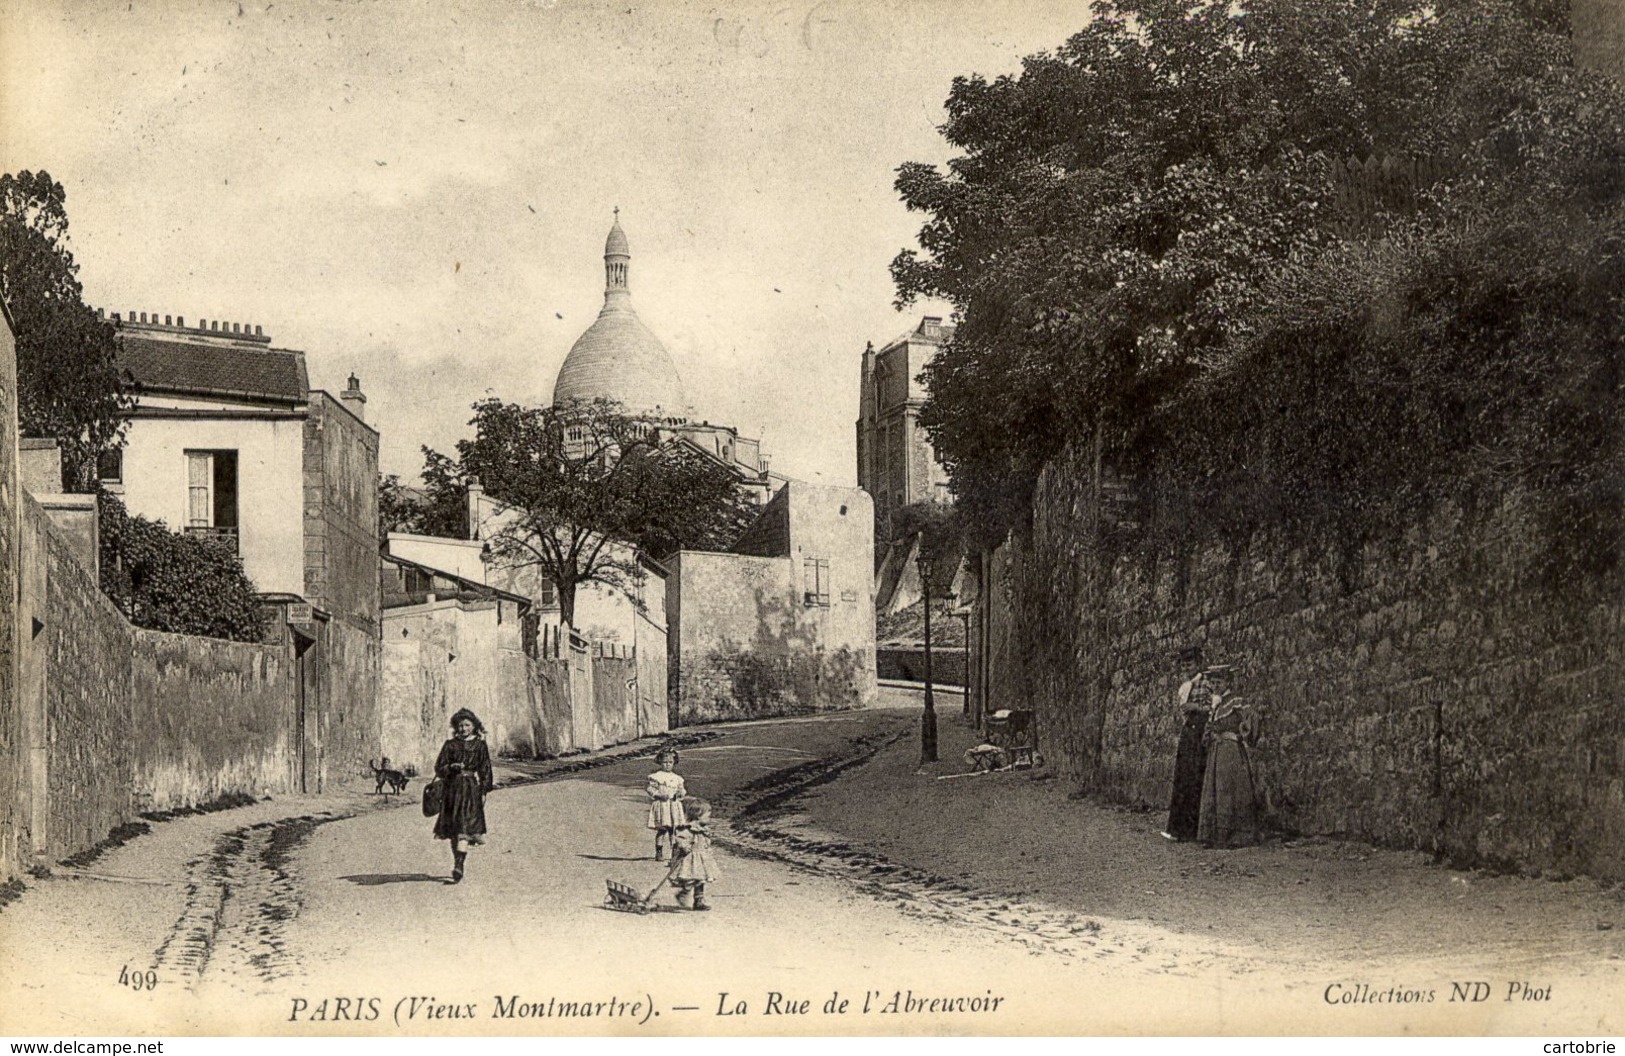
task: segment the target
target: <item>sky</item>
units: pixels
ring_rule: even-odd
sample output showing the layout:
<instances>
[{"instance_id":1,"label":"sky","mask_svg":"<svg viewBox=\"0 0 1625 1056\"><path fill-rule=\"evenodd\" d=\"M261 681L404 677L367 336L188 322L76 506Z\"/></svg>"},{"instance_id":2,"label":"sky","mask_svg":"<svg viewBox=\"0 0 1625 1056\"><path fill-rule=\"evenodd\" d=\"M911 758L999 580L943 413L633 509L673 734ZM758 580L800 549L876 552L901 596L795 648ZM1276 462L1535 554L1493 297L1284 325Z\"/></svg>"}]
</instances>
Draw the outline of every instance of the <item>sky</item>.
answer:
<instances>
[{"instance_id":1,"label":"sky","mask_svg":"<svg viewBox=\"0 0 1625 1056\"><path fill-rule=\"evenodd\" d=\"M602 306L603 246L616 206L630 243L632 304L672 354L697 417L760 438L776 472L823 483L854 484L860 355L952 306L922 302L898 312L888 263L914 240L925 217L906 211L892 185L903 161L944 162L952 153L938 131L955 75L1018 73L1021 57L1058 46L1088 20L1087 4L1032 0L620 2L574 0L432 3L372 0L0 0L0 167L48 171L66 187L71 242L91 306L258 324L278 347L304 349L313 386L337 393L353 371L361 380L369 422L380 430L382 471L416 479L424 445L448 452L467 431L470 404L489 393L518 403L546 404L562 359Z\"/></svg>"}]
</instances>

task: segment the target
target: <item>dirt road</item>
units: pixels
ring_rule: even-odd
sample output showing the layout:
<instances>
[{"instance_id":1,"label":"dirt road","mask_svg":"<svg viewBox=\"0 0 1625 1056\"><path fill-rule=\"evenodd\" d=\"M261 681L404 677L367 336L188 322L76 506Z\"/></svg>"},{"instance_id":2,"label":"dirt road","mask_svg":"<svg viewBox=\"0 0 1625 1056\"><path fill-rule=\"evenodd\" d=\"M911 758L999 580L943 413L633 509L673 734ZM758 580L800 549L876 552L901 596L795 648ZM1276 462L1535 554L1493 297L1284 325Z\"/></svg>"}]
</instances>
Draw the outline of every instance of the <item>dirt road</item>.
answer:
<instances>
[{"instance_id":1,"label":"dirt road","mask_svg":"<svg viewBox=\"0 0 1625 1056\"><path fill-rule=\"evenodd\" d=\"M461 885L446 884L450 856L416 809L357 794L167 823L88 868L95 876L41 881L0 914L0 1033L639 1034L705 1033L1171 1033L1616 1032L1621 978L1618 941L1597 929L1566 955L1481 941L1489 929L1476 916L1426 923L1439 907L1422 900L1405 943L1361 941L1360 906L1377 904L1364 871L1304 872L1301 849L1276 847L1218 860L1142 841L1143 818L1067 801L1061 791L1013 774L949 782L958 735L945 723L944 763L920 773L912 749L915 711L880 711L704 729L684 751L680 771L731 820L718 846L725 878L712 889L713 912L614 913L602 906L606 878L648 888L661 876L643 820L644 757L511 767L487 806L492 832ZM1606 923L1619 902L1596 888L1564 891L1566 922ZM1527 880L1499 890L1514 919L1544 890ZM1258 899L1285 876L1294 890L1276 913ZM1070 824L1089 822L1089 864L1080 866ZM1344 897L1355 908L1304 916L1304 908ZM1216 912L1229 896L1254 903L1252 912ZM1322 927L1316 920L1347 929L1347 951ZM1417 882L1403 869L1391 877L1400 892ZM1455 874L1431 870L1447 891Z\"/></svg>"}]
</instances>

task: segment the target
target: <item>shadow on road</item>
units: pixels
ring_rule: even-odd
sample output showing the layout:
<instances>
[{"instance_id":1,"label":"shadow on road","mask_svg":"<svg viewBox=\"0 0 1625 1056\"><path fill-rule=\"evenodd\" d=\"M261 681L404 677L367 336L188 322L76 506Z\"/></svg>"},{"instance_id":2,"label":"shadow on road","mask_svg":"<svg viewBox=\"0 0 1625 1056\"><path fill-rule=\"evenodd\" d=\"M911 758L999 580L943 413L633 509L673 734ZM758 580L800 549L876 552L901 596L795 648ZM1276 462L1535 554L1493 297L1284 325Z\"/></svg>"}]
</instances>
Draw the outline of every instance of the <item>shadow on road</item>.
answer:
<instances>
[{"instance_id":1,"label":"shadow on road","mask_svg":"<svg viewBox=\"0 0 1625 1056\"><path fill-rule=\"evenodd\" d=\"M576 856L587 860L602 861L627 862L654 861L651 857L646 855L640 856L605 856L581 853Z\"/></svg>"},{"instance_id":2,"label":"shadow on road","mask_svg":"<svg viewBox=\"0 0 1625 1056\"><path fill-rule=\"evenodd\" d=\"M341 879L360 886L376 886L395 883L424 882L444 883L447 878L421 873L392 873L390 874L359 874L340 877Z\"/></svg>"}]
</instances>

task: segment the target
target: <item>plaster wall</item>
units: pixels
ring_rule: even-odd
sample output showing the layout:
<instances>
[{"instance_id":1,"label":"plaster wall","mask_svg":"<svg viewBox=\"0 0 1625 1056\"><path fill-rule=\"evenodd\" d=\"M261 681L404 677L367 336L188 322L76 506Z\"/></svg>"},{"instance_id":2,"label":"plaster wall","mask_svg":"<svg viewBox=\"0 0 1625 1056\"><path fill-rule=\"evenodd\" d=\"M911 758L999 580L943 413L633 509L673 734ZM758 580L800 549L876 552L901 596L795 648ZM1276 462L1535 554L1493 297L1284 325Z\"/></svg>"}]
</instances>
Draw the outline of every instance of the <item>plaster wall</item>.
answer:
<instances>
[{"instance_id":1,"label":"plaster wall","mask_svg":"<svg viewBox=\"0 0 1625 1056\"><path fill-rule=\"evenodd\" d=\"M171 530L181 531L188 522L188 450L235 450L238 454L239 549L247 575L261 592L304 594L303 414L290 414L282 419L178 419L137 417L130 424L124 456L122 485L114 488L131 513L164 522Z\"/></svg>"}]
</instances>

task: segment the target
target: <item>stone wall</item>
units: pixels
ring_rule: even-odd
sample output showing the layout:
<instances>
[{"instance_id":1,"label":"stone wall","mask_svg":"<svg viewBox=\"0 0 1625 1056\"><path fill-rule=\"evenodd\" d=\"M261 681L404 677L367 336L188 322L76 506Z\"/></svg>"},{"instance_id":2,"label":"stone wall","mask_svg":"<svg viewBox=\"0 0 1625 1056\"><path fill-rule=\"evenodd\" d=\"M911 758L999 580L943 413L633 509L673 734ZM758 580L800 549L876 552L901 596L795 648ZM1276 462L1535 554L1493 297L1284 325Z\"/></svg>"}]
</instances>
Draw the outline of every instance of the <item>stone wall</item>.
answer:
<instances>
[{"instance_id":1,"label":"stone wall","mask_svg":"<svg viewBox=\"0 0 1625 1056\"><path fill-rule=\"evenodd\" d=\"M132 724L141 734L134 739L132 788L137 809L143 812L199 805L233 792L263 796L291 791L295 727L293 683L295 672L291 650L223 640L189 637L134 628L132 658Z\"/></svg>"},{"instance_id":2,"label":"stone wall","mask_svg":"<svg viewBox=\"0 0 1625 1056\"><path fill-rule=\"evenodd\" d=\"M530 702L528 660L522 651L521 628L514 602L467 602L448 599L386 611L384 617L382 701L382 750L397 768L408 767L427 774L450 731L449 716L465 706L481 718L492 754L531 757L536 754L535 718Z\"/></svg>"},{"instance_id":3,"label":"stone wall","mask_svg":"<svg viewBox=\"0 0 1625 1056\"><path fill-rule=\"evenodd\" d=\"M378 746L381 601L378 568L377 506L378 434L326 392L312 391L303 442L304 530L304 597L331 616L322 632L325 667L323 753L329 778L368 772L366 765Z\"/></svg>"},{"instance_id":4,"label":"stone wall","mask_svg":"<svg viewBox=\"0 0 1625 1056\"><path fill-rule=\"evenodd\" d=\"M1016 691L1036 709L1044 753L1064 775L1115 799L1161 809L1166 803L1180 716L1173 704L1181 648L1201 645L1205 662L1237 665L1236 691L1253 700L1263 717L1263 736L1253 761L1269 819L1279 830L1354 837L1386 845L1433 851L1451 862L1613 878L1625 876L1625 625L1616 582L1544 583L1535 572L1543 545L1518 495L1504 495L1471 514L1444 502L1396 544L1366 547L1354 563L1259 534L1245 546L1096 564L1091 554L1086 463L1068 454L1044 471L1037 493L1031 536L1012 542Z\"/></svg>"},{"instance_id":5,"label":"stone wall","mask_svg":"<svg viewBox=\"0 0 1625 1056\"><path fill-rule=\"evenodd\" d=\"M747 536L746 553L681 552L672 559L666 586L672 726L865 706L875 701L873 507L868 494L858 490L792 482L779 491L763 514L760 531Z\"/></svg>"},{"instance_id":6,"label":"stone wall","mask_svg":"<svg viewBox=\"0 0 1625 1056\"><path fill-rule=\"evenodd\" d=\"M17 390L15 344L9 314L0 302L0 881L17 874L25 858L31 801L30 787L24 776L28 758L23 711L18 705L18 635L23 614L18 607L20 488L18 474Z\"/></svg>"},{"instance_id":7,"label":"stone wall","mask_svg":"<svg viewBox=\"0 0 1625 1056\"><path fill-rule=\"evenodd\" d=\"M380 642L378 632L366 629L355 620L335 616L318 627L321 642L316 672L320 682L320 734L323 789L331 782L343 782L355 776L370 773L366 763L378 753L380 734L379 698Z\"/></svg>"},{"instance_id":8,"label":"stone wall","mask_svg":"<svg viewBox=\"0 0 1625 1056\"><path fill-rule=\"evenodd\" d=\"M631 646L594 647L569 635L545 635L542 657L526 655L515 602L448 599L385 610L382 667L382 746L394 766L428 774L449 731L449 716L465 706L481 717L492 754L515 758L551 757L621 743L665 731L663 666L656 720L645 724L639 706L640 660Z\"/></svg>"},{"instance_id":9,"label":"stone wall","mask_svg":"<svg viewBox=\"0 0 1625 1056\"><path fill-rule=\"evenodd\" d=\"M92 845L134 815L134 765L136 740L151 735L135 725L132 662L134 632L79 561L72 545L58 536L41 508L28 497L24 502L23 565L43 569L44 606L31 608L44 625L29 644L30 662L40 677L28 689L44 689L45 772L43 825L34 834L33 853L56 859Z\"/></svg>"},{"instance_id":10,"label":"stone wall","mask_svg":"<svg viewBox=\"0 0 1625 1056\"><path fill-rule=\"evenodd\" d=\"M675 559L667 605L675 631L670 660L675 677L676 726L864 706L873 697L873 646L866 654L857 646L837 642L822 650L816 627L803 625L798 611L801 570L789 559L685 551Z\"/></svg>"},{"instance_id":11,"label":"stone wall","mask_svg":"<svg viewBox=\"0 0 1625 1056\"><path fill-rule=\"evenodd\" d=\"M21 509L16 562L7 592L20 599L17 627L27 629L19 644L15 693L4 713L16 747L0 756L1 782L15 793L0 821L0 868L6 876L83 851L142 812L200 805L229 792L256 796L289 790L294 666L289 648L165 634L133 628L99 588L74 544L55 529L47 513L24 492L16 491Z\"/></svg>"},{"instance_id":12,"label":"stone wall","mask_svg":"<svg viewBox=\"0 0 1625 1056\"><path fill-rule=\"evenodd\" d=\"M143 812L201 805L226 794L265 795L291 788L296 667L291 643L249 644L137 630L101 591L81 545L62 532L18 480L14 347L9 327L0 328L0 702L0 881L85 850Z\"/></svg>"},{"instance_id":13,"label":"stone wall","mask_svg":"<svg viewBox=\"0 0 1625 1056\"><path fill-rule=\"evenodd\" d=\"M923 646L879 646L876 651L877 678L922 683L925 678L925 651ZM967 677L966 652L963 647L933 645L931 653L931 671L933 682L947 685L965 686Z\"/></svg>"}]
</instances>

